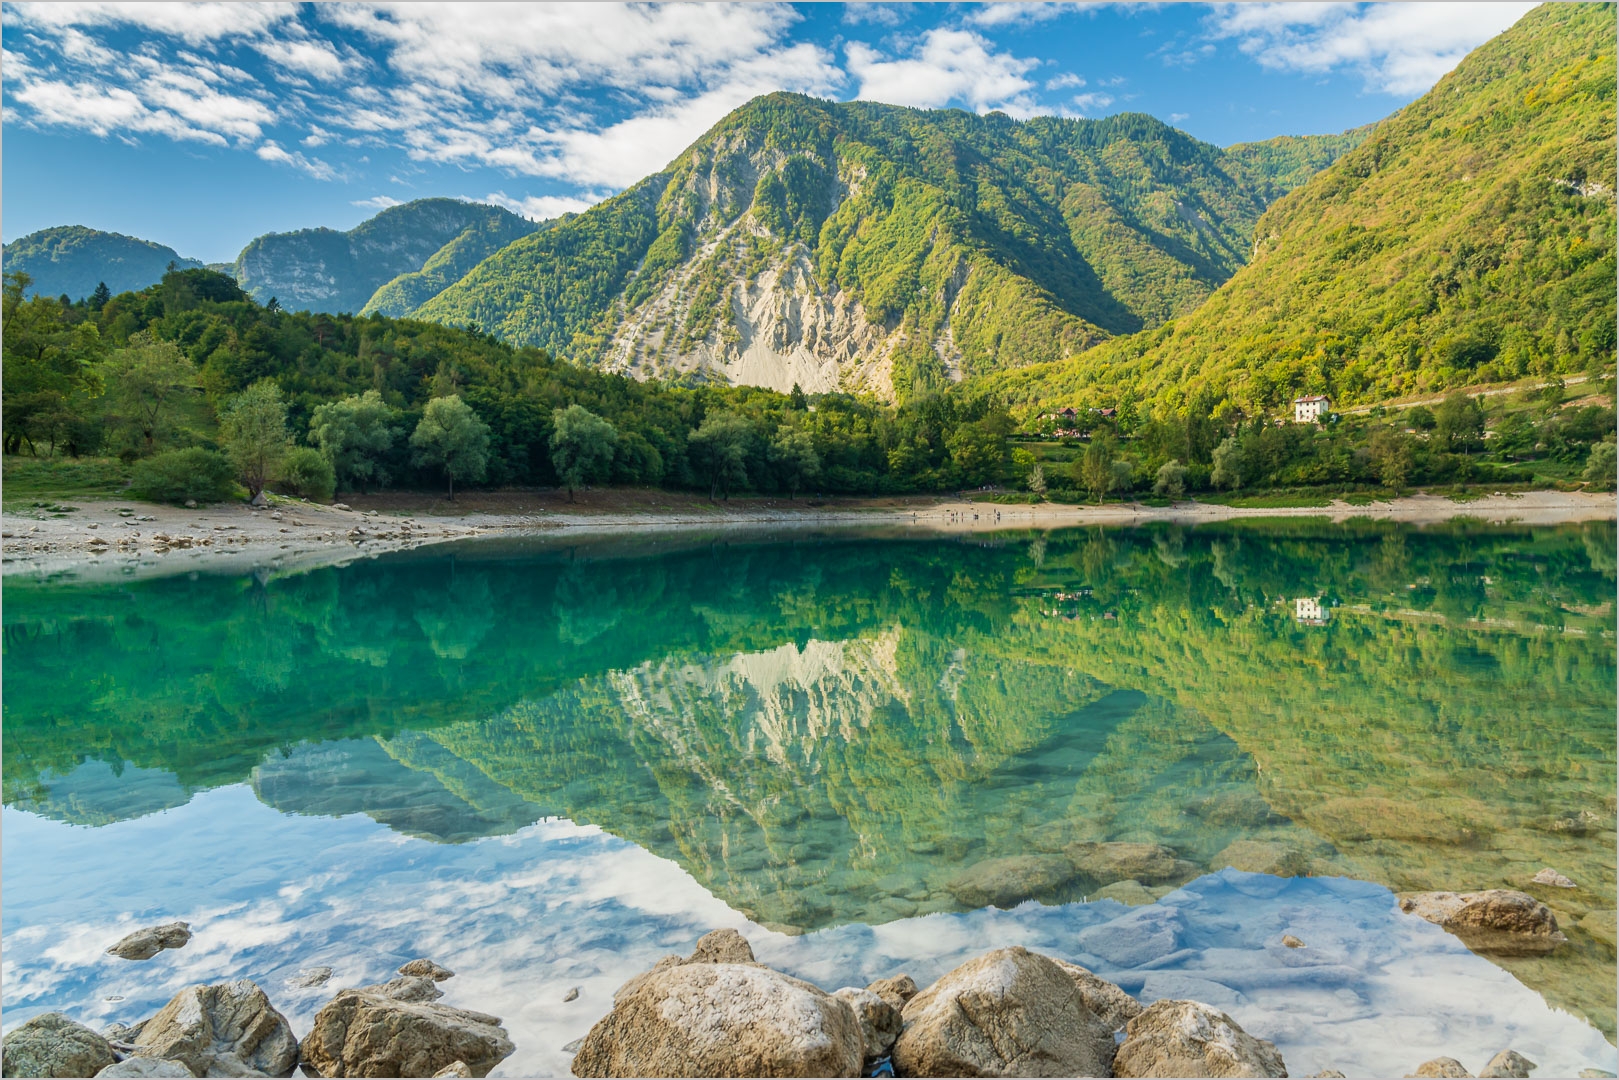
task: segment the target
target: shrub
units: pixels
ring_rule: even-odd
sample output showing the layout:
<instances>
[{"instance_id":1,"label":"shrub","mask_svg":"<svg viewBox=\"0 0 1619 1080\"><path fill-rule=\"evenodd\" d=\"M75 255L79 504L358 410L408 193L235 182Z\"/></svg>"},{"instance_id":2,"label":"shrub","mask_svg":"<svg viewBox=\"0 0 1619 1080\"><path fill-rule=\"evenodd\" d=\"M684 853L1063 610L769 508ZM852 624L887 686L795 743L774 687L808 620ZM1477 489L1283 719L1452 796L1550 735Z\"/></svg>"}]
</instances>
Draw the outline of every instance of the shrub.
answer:
<instances>
[{"instance_id":1,"label":"shrub","mask_svg":"<svg viewBox=\"0 0 1619 1080\"><path fill-rule=\"evenodd\" d=\"M314 501L325 502L331 498L335 489L335 470L330 460L318 450L308 447L298 447L287 453L280 470L282 485L291 492Z\"/></svg>"},{"instance_id":2,"label":"shrub","mask_svg":"<svg viewBox=\"0 0 1619 1080\"><path fill-rule=\"evenodd\" d=\"M1616 452L1615 442L1600 442L1592 445L1583 475L1585 479L1599 489L1606 490L1614 487L1616 480L1616 466L1619 466L1619 456Z\"/></svg>"},{"instance_id":3,"label":"shrub","mask_svg":"<svg viewBox=\"0 0 1619 1080\"><path fill-rule=\"evenodd\" d=\"M193 447L160 453L137 463L133 471L132 491L141 497L157 502L180 503L193 500L199 503L220 501L234 496L235 488L231 463L224 455L216 451Z\"/></svg>"}]
</instances>

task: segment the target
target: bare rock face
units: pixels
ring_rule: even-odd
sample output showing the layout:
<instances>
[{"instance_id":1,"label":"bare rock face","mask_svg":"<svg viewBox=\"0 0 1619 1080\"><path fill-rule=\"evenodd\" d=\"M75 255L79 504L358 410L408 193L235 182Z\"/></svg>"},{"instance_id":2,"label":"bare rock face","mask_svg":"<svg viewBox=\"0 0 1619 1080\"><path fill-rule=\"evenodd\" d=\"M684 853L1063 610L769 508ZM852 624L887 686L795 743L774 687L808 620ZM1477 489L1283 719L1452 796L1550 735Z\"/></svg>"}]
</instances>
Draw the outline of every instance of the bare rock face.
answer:
<instances>
[{"instance_id":1,"label":"bare rock face","mask_svg":"<svg viewBox=\"0 0 1619 1080\"><path fill-rule=\"evenodd\" d=\"M945 888L964 906L977 908L991 905L1004 908L1011 907L1033 896L1062 886L1076 877L1074 868L1068 860L1059 856L1021 855L984 860L973 865L946 883Z\"/></svg>"},{"instance_id":2,"label":"bare rock face","mask_svg":"<svg viewBox=\"0 0 1619 1080\"><path fill-rule=\"evenodd\" d=\"M289 1076L297 1065L298 1044L287 1021L271 1004L264 992L250 980L240 980L228 983L188 987L174 996L158 1013L144 1023L133 1045L135 1055L181 1061L195 1076Z\"/></svg>"},{"instance_id":3,"label":"bare rock face","mask_svg":"<svg viewBox=\"0 0 1619 1080\"><path fill-rule=\"evenodd\" d=\"M131 1056L122 1061L109 1066L94 1075L98 1078L189 1078L194 1075L184 1063L173 1059L165 1059L137 1056Z\"/></svg>"},{"instance_id":4,"label":"bare rock face","mask_svg":"<svg viewBox=\"0 0 1619 1080\"><path fill-rule=\"evenodd\" d=\"M1456 1059L1445 1057L1439 1057L1428 1061L1419 1066L1415 1072L1407 1075L1411 1077L1428 1078L1464 1078L1473 1076Z\"/></svg>"},{"instance_id":5,"label":"bare rock face","mask_svg":"<svg viewBox=\"0 0 1619 1080\"><path fill-rule=\"evenodd\" d=\"M90 1077L115 1061L112 1049L105 1038L61 1013L51 1012L32 1018L4 1036L3 1047L0 1051L0 1077Z\"/></svg>"},{"instance_id":6,"label":"bare rock face","mask_svg":"<svg viewBox=\"0 0 1619 1080\"><path fill-rule=\"evenodd\" d=\"M443 981L453 977L455 973L428 959L422 958L410 961L398 968L397 972L400 976L413 977L426 977L435 982Z\"/></svg>"},{"instance_id":7,"label":"bare rock face","mask_svg":"<svg viewBox=\"0 0 1619 1080\"><path fill-rule=\"evenodd\" d=\"M147 960L164 949L177 949L188 943L192 936L187 923L177 921L141 929L131 933L109 948L107 953L131 960Z\"/></svg>"},{"instance_id":8,"label":"bare rock face","mask_svg":"<svg viewBox=\"0 0 1619 1080\"><path fill-rule=\"evenodd\" d=\"M1528 1078L1531 1071L1537 1068L1537 1064L1513 1050L1505 1049L1496 1054L1479 1073L1479 1077L1500 1078Z\"/></svg>"},{"instance_id":9,"label":"bare rock face","mask_svg":"<svg viewBox=\"0 0 1619 1080\"><path fill-rule=\"evenodd\" d=\"M590 1030L572 1061L575 1076L846 1077L859 1075L865 1045L859 1022L849 1004L812 985L756 964L686 963L646 973L618 991L612 1011Z\"/></svg>"},{"instance_id":10,"label":"bare rock face","mask_svg":"<svg viewBox=\"0 0 1619 1080\"><path fill-rule=\"evenodd\" d=\"M886 1056L902 1029L902 1011L869 989L846 987L834 992L833 996L849 1005L860 1026L864 1048L864 1059L868 1061Z\"/></svg>"},{"instance_id":11,"label":"bare rock face","mask_svg":"<svg viewBox=\"0 0 1619 1080\"><path fill-rule=\"evenodd\" d=\"M1184 881L1196 876L1199 871L1195 864L1177 858L1173 850L1160 844L1133 842L1082 842L1068 846L1064 851L1079 873L1101 884L1130 880L1149 885Z\"/></svg>"},{"instance_id":12,"label":"bare rock face","mask_svg":"<svg viewBox=\"0 0 1619 1080\"><path fill-rule=\"evenodd\" d=\"M1114 1076L1123 1077L1287 1077L1284 1061L1272 1043L1249 1036L1234 1020L1216 1008L1193 1001L1158 1000L1129 1022L1114 1063Z\"/></svg>"},{"instance_id":13,"label":"bare rock face","mask_svg":"<svg viewBox=\"0 0 1619 1080\"><path fill-rule=\"evenodd\" d=\"M1142 1012L1144 1008L1137 1000L1120 987L1101 978L1082 966L1058 959L1051 959L1070 976L1084 1003L1098 1019L1112 1031L1116 1031Z\"/></svg>"},{"instance_id":14,"label":"bare rock face","mask_svg":"<svg viewBox=\"0 0 1619 1080\"><path fill-rule=\"evenodd\" d=\"M898 1010L903 1011L905 1004L920 991L912 976L903 974L878 980L865 987Z\"/></svg>"},{"instance_id":15,"label":"bare rock face","mask_svg":"<svg viewBox=\"0 0 1619 1080\"><path fill-rule=\"evenodd\" d=\"M1068 971L1052 960L1018 946L996 950L963 964L911 999L903 1012L904 1028L892 1051L896 1070L906 1076L1108 1076L1115 1045L1112 1030L1084 1004Z\"/></svg>"},{"instance_id":16,"label":"bare rock face","mask_svg":"<svg viewBox=\"0 0 1619 1080\"><path fill-rule=\"evenodd\" d=\"M428 1077L456 1062L464 1063L473 1077L483 1077L515 1049L498 1017L421 1000L401 1000L372 988L342 991L316 1014L310 1031L299 1047L299 1060L305 1071L326 1077Z\"/></svg>"},{"instance_id":17,"label":"bare rock face","mask_svg":"<svg viewBox=\"0 0 1619 1080\"><path fill-rule=\"evenodd\" d=\"M1532 896L1513 890L1492 889L1473 893L1432 892L1408 895L1400 899L1401 910L1433 922L1459 937L1471 950L1502 955L1542 955L1551 952L1567 940L1550 909Z\"/></svg>"}]
</instances>

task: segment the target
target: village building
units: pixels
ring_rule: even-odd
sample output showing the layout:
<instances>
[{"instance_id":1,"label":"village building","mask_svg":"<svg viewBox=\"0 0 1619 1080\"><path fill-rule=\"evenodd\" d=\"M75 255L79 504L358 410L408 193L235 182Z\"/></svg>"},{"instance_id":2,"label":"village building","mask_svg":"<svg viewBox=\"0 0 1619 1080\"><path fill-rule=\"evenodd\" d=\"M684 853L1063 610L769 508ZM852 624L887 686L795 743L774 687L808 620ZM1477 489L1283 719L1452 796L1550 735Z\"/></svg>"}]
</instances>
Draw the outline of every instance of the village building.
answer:
<instances>
[{"instance_id":1,"label":"village building","mask_svg":"<svg viewBox=\"0 0 1619 1080\"><path fill-rule=\"evenodd\" d=\"M1319 626L1325 625L1330 617L1330 610L1323 606L1319 597L1309 597L1294 599L1295 618L1300 624Z\"/></svg>"},{"instance_id":2,"label":"village building","mask_svg":"<svg viewBox=\"0 0 1619 1080\"><path fill-rule=\"evenodd\" d=\"M1324 395L1297 397L1294 402L1295 416L1295 422L1300 423L1316 422L1328 414L1330 407L1330 399Z\"/></svg>"}]
</instances>

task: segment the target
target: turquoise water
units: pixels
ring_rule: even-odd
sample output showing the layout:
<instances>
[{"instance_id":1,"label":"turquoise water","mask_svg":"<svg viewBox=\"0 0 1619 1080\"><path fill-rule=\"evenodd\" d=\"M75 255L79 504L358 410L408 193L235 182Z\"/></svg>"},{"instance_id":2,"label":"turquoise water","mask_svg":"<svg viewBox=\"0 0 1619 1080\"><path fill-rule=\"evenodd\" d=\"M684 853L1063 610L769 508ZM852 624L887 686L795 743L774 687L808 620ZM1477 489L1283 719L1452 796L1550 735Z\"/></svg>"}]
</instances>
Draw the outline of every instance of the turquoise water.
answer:
<instances>
[{"instance_id":1,"label":"turquoise water","mask_svg":"<svg viewBox=\"0 0 1619 1080\"><path fill-rule=\"evenodd\" d=\"M519 1047L505 1074L567 1072L563 1045L587 1031L621 981L720 924L743 928L762 959L831 988L905 970L924 981L978 951L1018 941L1093 966L1145 998L1189 996L1217 1004L1281 1047L1295 1075L1327 1068L1399 1075L1441 1053L1475 1067L1508 1043L1548 1068L1614 1067L1614 950L1595 922L1614 907L1614 527L1532 529L1267 523L1258 528L1095 530L951 540L856 535L666 538L656 543L476 542L277 578L200 576L106 586L5 583L4 922L6 1026L51 1008L96 1021L140 1019L187 982L255 977L301 1030L328 992L285 986L293 971L325 963L339 986L381 978L402 960L427 954L457 970L446 1000L503 1015ZM1580 883L1548 895L1572 941L1549 959L1490 960L1395 908L1394 890L1523 885L1544 864ZM980 863L1033 854L1065 869L1060 879L978 908L962 881ZM100 953L124 931L162 917L192 921L193 944L136 965ZM1124 883L1085 853L1116 841L1164 845L1173 854Z\"/></svg>"}]
</instances>

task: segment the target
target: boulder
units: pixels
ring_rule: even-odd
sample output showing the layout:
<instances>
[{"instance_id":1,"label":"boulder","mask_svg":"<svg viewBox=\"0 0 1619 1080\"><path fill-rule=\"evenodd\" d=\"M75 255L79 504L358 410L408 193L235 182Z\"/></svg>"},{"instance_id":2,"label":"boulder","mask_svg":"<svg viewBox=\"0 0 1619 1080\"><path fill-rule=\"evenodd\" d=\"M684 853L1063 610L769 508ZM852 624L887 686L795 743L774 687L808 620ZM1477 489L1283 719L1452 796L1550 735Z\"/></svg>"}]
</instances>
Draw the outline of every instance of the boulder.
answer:
<instances>
[{"instance_id":1,"label":"boulder","mask_svg":"<svg viewBox=\"0 0 1619 1080\"><path fill-rule=\"evenodd\" d=\"M912 976L903 973L897 976L881 979L869 984L866 988L887 1002L895 1008L902 1011L906 1003L920 991Z\"/></svg>"},{"instance_id":2,"label":"boulder","mask_svg":"<svg viewBox=\"0 0 1619 1080\"><path fill-rule=\"evenodd\" d=\"M1089 900L1111 899L1128 906L1140 906L1155 903L1158 898L1157 894L1134 879L1110 884L1099 889L1088 897Z\"/></svg>"},{"instance_id":3,"label":"boulder","mask_svg":"<svg viewBox=\"0 0 1619 1080\"><path fill-rule=\"evenodd\" d=\"M1292 949L1304 948L1305 944L1302 940L1291 934L1283 934L1280 942L1286 947Z\"/></svg>"},{"instance_id":4,"label":"boulder","mask_svg":"<svg viewBox=\"0 0 1619 1080\"><path fill-rule=\"evenodd\" d=\"M736 929L722 928L706 934L698 940L692 954L686 958L685 963L713 963L746 964L756 962L749 942Z\"/></svg>"},{"instance_id":5,"label":"boulder","mask_svg":"<svg viewBox=\"0 0 1619 1080\"><path fill-rule=\"evenodd\" d=\"M1216 872L1227 867L1246 872L1261 873L1281 877L1297 877L1307 875L1310 865L1309 857L1296 849L1280 843L1250 840L1236 840L1211 859L1209 869Z\"/></svg>"},{"instance_id":6,"label":"boulder","mask_svg":"<svg viewBox=\"0 0 1619 1080\"><path fill-rule=\"evenodd\" d=\"M1577 884L1572 880L1551 868L1547 867L1539 871L1530 879L1532 883L1560 888L1570 889L1577 888Z\"/></svg>"},{"instance_id":7,"label":"boulder","mask_svg":"<svg viewBox=\"0 0 1619 1080\"><path fill-rule=\"evenodd\" d=\"M426 977L435 982L446 980L454 976L454 972L428 959L422 958L410 961L398 968L397 972L400 976L415 977Z\"/></svg>"},{"instance_id":8,"label":"boulder","mask_svg":"<svg viewBox=\"0 0 1619 1080\"><path fill-rule=\"evenodd\" d=\"M1076 992L1074 977L1054 960L1020 947L997 949L957 967L911 999L903 1011L904 1030L892 1049L896 1071L905 1076L1107 1076L1115 1046L1112 1029L1091 1011Z\"/></svg>"},{"instance_id":9,"label":"boulder","mask_svg":"<svg viewBox=\"0 0 1619 1080\"><path fill-rule=\"evenodd\" d=\"M644 973L616 992L612 1010L589 1031L573 1059L572 1072L579 1077L666 1076L742 1077L747 1076L858 1076L865 1046L859 1022L849 1004L807 983L756 964L686 963Z\"/></svg>"},{"instance_id":10,"label":"boulder","mask_svg":"<svg viewBox=\"0 0 1619 1080\"><path fill-rule=\"evenodd\" d=\"M192 936L187 923L178 921L140 929L128 935L106 950L110 954L131 960L147 960L164 949L177 949L188 943Z\"/></svg>"},{"instance_id":11,"label":"boulder","mask_svg":"<svg viewBox=\"0 0 1619 1080\"><path fill-rule=\"evenodd\" d=\"M1179 950L1183 920L1177 911L1156 906L1135 908L1109 922L1086 928L1075 939L1082 950L1120 968L1138 967Z\"/></svg>"},{"instance_id":12,"label":"boulder","mask_svg":"<svg viewBox=\"0 0 1619 1080\"><path fill-rule=\"evenodd\" d=\"M1619 926L1619 913L1612 909L1598 909L1587 913L1577 925L1587 933L1611 947L1616 946L1616 926Z\"/></svg>"},{"instance_id":13,"label":"boulder","mask_svg":"<svg viewBox=\"0 0 1619 1080\"><path fill-rule=\"evenodd\" d=\"M299 1046L299 1058L305 1072L327 1077L428 1077L458 1061L467 1065L471 1076L482 1077L515 1049L498 1017L428 1001L402 1000L372 988L342 990L315 1015L310 1031Z\"/></svg>"},{"instance_id":14,"label":"boulder","mask_svg":"<svg viewBox=\"0 0 1619 1080\"><path fill-rule=\"evenodd\" d=\"M1528 1078L1531 1071L1537 1068L1537 1064L1510 1049L1504 1049L1496 1054L1479 1073L1478 1077L1497 1078Z\"/></svg>"},{"instance_id":15,"label":"boulder","mask_svg":"<svg viewBox=\"0 0 1619 1080\"><path fill-rule=\"evenodd\" d=\"M1539 955L1550 953L1567 940L1549 907L1527 894L1512 890L1491 889L1473 893L1430 892L1403 896L1400 900L1401 910L1433 922L1459 937L1470 948L1477 952L1501 955Z\"/></svg>"},{"instance_id":16,"label":"boulder","mask_svg":"<svg viewBox=\"0 0 1619 1080\"><path fill-rule=\"evenodd\" d=\"M1429 1078L1468 1078L1472 1076L1457 1060L1449 1057L1439 1057L1428 1061L1418 1066L1416 1071L1407 1075L1408 1077Z\"/></svg>"},{"instance_id":17,"label":"boulder","mask_svg":"<svg viewBox=\"0 0 1619 1080\"><path fill-rule=\"evenodd\" d=\"M5 1035L0 1050L0 1077L91 1077L116 1059L105 1037L57 1012L50 1012L32 1018Z\"/></svg>"},{"instance_id":18,"label":"boulder","mask_svg":"<svg viewBox=\"0 0 1619 1080\"><path fill-rule=\"evenodd\" d=\"M980 861L949 880L944 887L964 906L974 908L989 906L1008 908L1039 894L1058 888L1075 878L1075 869L1068 859L1054 855L1019 855Z\"/></svg>"},{"instance_id":19,"label":"boulder","mask_svg":"<svg viewBox=\"0 0 1619 1080\"><path fill-rule=\"evenodd\" d=\"M1084 842L1069 845L1064 852L1080 874L1101 884L1132 880L1147 885L1182 882L1197 875L1198 869L1194 864L1177 858L1173 850L1160 844L1136 842Z\"/></svg>"},{"instance_id":20,"label":"boulder","mask_svg":"<svg viewBox=\"0 0 1619 1080\"><path fill-rule=\"evenodd\" d=\"M384 983L361 987L362 990L378 994L403 1002L424 1002L436 1000L444 996L431 978L424 976L400 976Z\"/></svg>"},{"instance_id":21,"label":"boulder","mask_svg":"<svg viewBox=\"0 0 1619 1080\"><path fill-rule=\"evenodd\" d=\"M446 1066L433 1074L434 1078L448 1077L469 1078L474 1075L466 1063L458 1060Z\"/></svg>"},{"instance_id":22,"label":"boulder","mask_svg":"<svg viewBox=\"0 0 1619 1080\"><path fill-rule=\"evenodd\" d=\"M887 1055L902 1028L901 1010L868 989L845 987L834 992L833 996L849 1005L859 1023L864 1047L864 1060L869 1061Z\"/></svg>"},{"instance_id":23,"label":"boulder","mask_svg":"<svg viewBox=\"0 0 1619 1080\"><path fill-rule=\"evenodd\" d=\"M1248 1035L1230 1016L1210 1006L1192 1001L1159 999L1127 1024L1125 1040L1119 1045L1114 1064L1114 1075L1120 1077L1286 1077L1284 1061L1272 1043Z\"/></svg>"},{"instance_id":24,"label":"boulder","mask_svg":"<svg viewBox=\"0 0 1619 1080\"><path fill-rule=\"evenodd\" d=\"M1072 979L1084 1003L1098 1019L1112 1031L1116 1031L1142 1012L1144 1007L1135 998L1118 986L1101 978L1082 966L1061 959L1051 958Z\"/></svg>"},{"instance_id":25,"label":"boulder","mask_svg":"<svg viewBox=\"0 0 1619 1080\"><path fill-rule=\"evenodd\" d=\"M264 992L250 980L239 980L228 983L187 987L174 996L158 1013L144 1023L133 1045L135 1055L179 1060L197 1076L289 1076L298 1063L297 1042L286 1019L272 1006Z\"/></svg>"},{"instance_id":26,"label":"boulder","mask_svg":"<svg viewBox=\"0 0 1619 1080\"><path fill-rule=\"evenodd\" d=\"M318 966L299 971L286 980L287 985L299 988L313 988L322 986L332 977L333 969L327 966Z\"/></svg>"},{"instance_id":27,"label":"boulder","mask_svg":"<svg viewBox=\"0 0 1619 1080\"><path fill-rule=\"evenodd\" d=\"M118 1078L190 1078L194 1075L183 1062L173 1059L167 1059L139 1056L132 1056L105 1068L95 1074L97 1078L111 1077Z\"/></svg>"}]
</instances>

